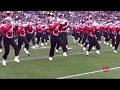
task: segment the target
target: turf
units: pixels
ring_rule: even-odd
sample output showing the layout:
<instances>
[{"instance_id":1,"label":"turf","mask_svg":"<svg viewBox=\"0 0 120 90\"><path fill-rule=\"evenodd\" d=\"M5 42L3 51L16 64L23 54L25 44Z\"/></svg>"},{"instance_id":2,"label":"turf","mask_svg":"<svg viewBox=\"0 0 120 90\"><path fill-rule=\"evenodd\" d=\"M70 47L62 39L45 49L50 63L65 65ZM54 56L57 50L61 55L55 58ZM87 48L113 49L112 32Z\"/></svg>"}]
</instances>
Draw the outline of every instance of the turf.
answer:
<instances>
[{"instance_id":1,"label":"turf","mask_svg":"<svg viewBox=\"0 0 120 90\"><path fill-rule=\"evenodd\" d=\"M39 44L40 47L34 50L31 47L30 50L30 56L28 56L24 53L23 48L20 54L20 58L21 62L19 63L17 63L10 60L14 60L14 51L12 47L8 57L7 67L6 65L5 67L0 63L0 78L3 79L55 79L61 77L68 76L76 74L87 73L85 72L90 72L103 69L104 66L108 66L110 68L115 67L119 67L120 65L120 50L116 55L109 46L103 45L103 39L100 45L101 47L101 55L97 55L92 49L90 56L86 56L84 51L82 49L77 43L75 44L74 44L71 36L68 36L69 43L69 47L73 48L69 50L68 51L68 58L63 57L62 55L62 51L60 48L59 53L60 54L55 54L54 60L51 63L48 59L49 51L50 42L47 47L49 48L41 48L41 46ZM104 73L106 72L100 72L92 74L85 75L73 77L69 78L71 79L83 79L100 78L120 78L120 69L116 69L118 70L114 70ZM0 53L0 61L2 60L2 54L4 53ZM110 51L105 51L108 50Z\"/></svg>"}]
</instances>

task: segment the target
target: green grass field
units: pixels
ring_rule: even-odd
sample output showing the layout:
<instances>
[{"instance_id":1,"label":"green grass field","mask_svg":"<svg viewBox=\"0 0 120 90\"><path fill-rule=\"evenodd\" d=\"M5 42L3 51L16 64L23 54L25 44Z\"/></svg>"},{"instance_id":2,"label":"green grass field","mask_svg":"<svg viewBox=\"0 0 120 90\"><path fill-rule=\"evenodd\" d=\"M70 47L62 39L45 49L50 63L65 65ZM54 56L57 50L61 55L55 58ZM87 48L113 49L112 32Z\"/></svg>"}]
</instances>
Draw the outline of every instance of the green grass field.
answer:
<instances>
[{"instance_id":1,"label":"green grass field","mask_svg":"<svg viewBox=\"0 0 120 90\"><path fill-rule=\"evenodd\" d=\"M83 74L85 73L102 70L103 68L103 67L107 66L110 68L120 67L120 50L116 55L109 46L103 45L103 41L100 45L101 45L101 55L97 55L92 49L90 56L86 56L84 51L82 49L77 43L75 44L74 44L71 36L68 36L69 43L69 47L73 48L69 50L68 51L68 58L64 58L62 55L62 51L60 48L59 53L60 54L55 54L54 60L51 62L48 60L49 48L43 48L39 47L39 48L34 50L30 48L30 56L28 56L24 53L23 48L20 54L20 58L21 62L19 63L14 62L14 51L12 47L9 55L7 65L4 67L1 62L2 60L2 54L4 53L0 53L0 78L3 79L54 79L62 77L66 77L68 79L100 79L116 78L120 78L120 69L111 70L108 72L98 72L90 74ZM68 78L65 76L78 75L76 74L80 74L82 75L74 76ZM47 47L51 44L49 42L49 44Z\"/></svg>"}]
</instances>

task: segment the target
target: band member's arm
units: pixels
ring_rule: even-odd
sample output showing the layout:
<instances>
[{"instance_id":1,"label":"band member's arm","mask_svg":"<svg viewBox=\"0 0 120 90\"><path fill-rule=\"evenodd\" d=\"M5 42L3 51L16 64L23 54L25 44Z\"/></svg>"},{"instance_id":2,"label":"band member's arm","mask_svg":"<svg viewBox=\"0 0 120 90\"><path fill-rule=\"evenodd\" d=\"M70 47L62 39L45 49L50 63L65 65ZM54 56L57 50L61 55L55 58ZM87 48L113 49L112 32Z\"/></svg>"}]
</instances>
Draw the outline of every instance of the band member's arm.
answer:
<instances>
[{"instance_id":1,"label":"band member's arm","mask_svg":"<svg viewBox=\"0 0 120 90\"><path fill-rule=\"evenodd\" d=\"M57 24L53 25L50 25L49 27L50 31L54 30L57 26Z\"/></svg>"},{"instance_id":2,"label":"band member's arm","mask_svg":"<svg viewBox=\"0 0 120 90\"><path fill-rule=\"evenodd\" d=\"M9 31L12 27L13 26L2 26L2 31L5 32Z\"/></svg>"},{"instance_id":3,"label":"band member's arm","mask_svg":"<svg viewBox=\"0 0 120 90\"><path fill-rule=\"evenodd\" d=\"M65 29L66 29L70 26L68 25L67 25L62 28Z\"/></svg>"}]
</instances>

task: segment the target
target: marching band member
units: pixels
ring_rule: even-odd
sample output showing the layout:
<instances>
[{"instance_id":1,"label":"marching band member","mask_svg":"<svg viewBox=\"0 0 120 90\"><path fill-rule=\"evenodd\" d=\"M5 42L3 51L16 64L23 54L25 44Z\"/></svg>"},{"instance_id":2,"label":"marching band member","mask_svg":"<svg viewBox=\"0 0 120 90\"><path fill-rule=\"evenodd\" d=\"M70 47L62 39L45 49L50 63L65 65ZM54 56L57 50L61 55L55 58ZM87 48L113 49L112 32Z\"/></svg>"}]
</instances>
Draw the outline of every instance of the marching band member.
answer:
<instances>
[{"instance_id":1,"label":"marching band member","mask_svg":"<svg viewBox=\"0 0 120 90\"><path fill-rule=\"evenodd\" d=\"M6 66L6 63L7 57L9 53L10 49L10 46L11 44L14 49L15 53L15 57L14 61L16 62L20 62L18 56L19 58L19 52L18 47L13 36L14 31L14 27L11 23L11 18L7 17L9 18L5 18L5 24L2 24L1 27L3 38L3 42L5 50L2 58L3 58L2 64L5 66Z\"/></svg>"},{"instance_id":2,"label":"marching band member","mask_svg":"<svg viewBox=\"0 0 120 90\"><path fill-rule=\"evenodd\" d=\"M2 51L2 30L0 28L0 54Z\"/></svg>"},{"instance_id":3,"label":"marching band member","mask_svg":"<svg viewBox=\"0 0 120 90\"><path fill-rule=\"evenodd\" d=\"M64 21L62 21L61 23L60 21L59 32L60 32L59 35L60 37L64 42L66 46L67 49L68 45L67 34L67 28L69 27L68 22ZM58 53L59 47L61 46L60 43L57 43L56 49L56 53Z\"/></svg>"},{"instance_id":4,"label":"marching band member","mask_svg":"<svg viewBox=\"0 0 120 90\"><path fill-rule=\"evenodd\" d=\"M19 52L20 54L21 47L24 42L25 46L24 50L27 55L30 55L28 51L29 47L29 43L26 38L25 35L26 37L25 24L22 25L22 23L20 23L19 22L18 27L16 31L18 39L18 46Z\"/></svg>"},{"instance_id":5,"label":"marching band member","mask_svg":"<svg viewBox=\"0 0 120 90\"><path fill-rule=\"evenodd\" d=\"M120 24L118 23L116 27L116 40L114 52L117 53L117 51L120 41Z\"/></svg>"},{"instance_id":6,"label":"marching band member","mask_svg":"<svg viewBox=\"0 0 120 90\"><path fill-rule=\"evenodd\" d=\"M46 42L45 44L47 45L47 41L48 41L47 37L47 33L48 27L46 25L42 25L44 26L41 26L42 34L41 46L44 46L44 42Z\"/></svg>"},{"instance_id":7,"label":"marching band member","mask_svg":"<svg viewBox=\"0 0 120 90\"><path fill-rule=\"evenodd\" d=\"M36 31L36 37L37 39L36 46L37 48L40 41L40 38L42 41L42 30L40 24L37 24L35 31Z\"/></svg>"},{"instance_id":8,"label":"marching band member","mask_svg":"<svg viewBox=\"0 0 120 90\"><path fill-rule=\"evenodd\" d=\"M52 22L53 23L49 25L49 27L51 34L51 46L49 56L49 60L51 61L54 59L52 58L54 55L54 51L57 43L60 43L61 47L62 45L63 52L63 56L67 57L67 52L66 54L67 50L66 46L64 42L59 36L59 26L61 25L58 24L56 19L53 19Z\"/></svg>"},{"instance_id":9,"label":"marching band member","mask_svg":"<svg viewBox=\"0 0 120 90\"><path fill-rule=\"evenodd\" d=\"M32 46L33 44L32 48L35 49L36 49L35 44L35 28L33 27L33 23L32 22L28 22L28 24L26 28L25 28L27 33L26 34L26 39L28 40L29 44L30 44L32 40Z\"/></svg>"},{"instance_id":10,"label":"marching band member","mask_svg":"<svg viewBox=\"0 0 120 90\"><path fill-rule=\"evenodd\" d=\"M92 47L95 46L96 46L97 51L96 52L97 54L101 54L100 53L99 49L100 51L100 46L96 38L95 37L95 32L96 26L92 24L90 24L87 31L89 44L88 51L87 49L86 54L88 57L90 50L91 52Z\"/></svg>"}]
</instances>

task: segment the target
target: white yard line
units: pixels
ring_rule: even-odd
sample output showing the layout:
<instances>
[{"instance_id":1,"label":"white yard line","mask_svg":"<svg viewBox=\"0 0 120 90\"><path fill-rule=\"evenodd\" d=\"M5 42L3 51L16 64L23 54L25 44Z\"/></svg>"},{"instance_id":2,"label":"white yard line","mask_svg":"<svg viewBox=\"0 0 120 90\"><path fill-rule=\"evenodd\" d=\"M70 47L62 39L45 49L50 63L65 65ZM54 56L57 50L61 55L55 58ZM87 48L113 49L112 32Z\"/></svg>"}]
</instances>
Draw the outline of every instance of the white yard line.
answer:
<instances>
[{"instance_id":1,"label":"white yard line","mask_svg":"<svg viewBox=\"0 0 120 90\"><path fill-rule=\"evenodd\" d=\"M100 70L96 71L89 72L78 74L68 76L56 78L57 79L64 79L74 77L79 76L92 74L100 72L103 72L105 70ZM108 70L113 70L120 69L120 67L113 67L115 68L111 68Z\"/></svg>"}]
</instances>

